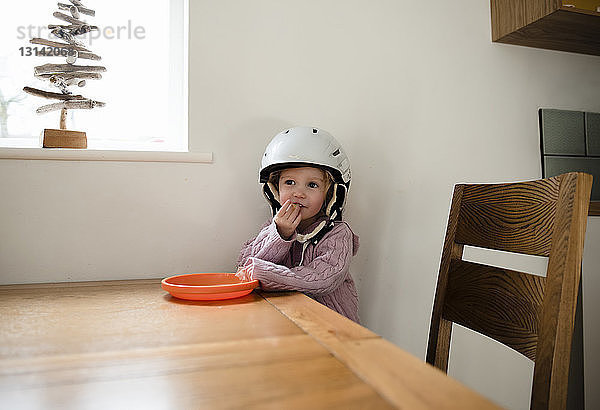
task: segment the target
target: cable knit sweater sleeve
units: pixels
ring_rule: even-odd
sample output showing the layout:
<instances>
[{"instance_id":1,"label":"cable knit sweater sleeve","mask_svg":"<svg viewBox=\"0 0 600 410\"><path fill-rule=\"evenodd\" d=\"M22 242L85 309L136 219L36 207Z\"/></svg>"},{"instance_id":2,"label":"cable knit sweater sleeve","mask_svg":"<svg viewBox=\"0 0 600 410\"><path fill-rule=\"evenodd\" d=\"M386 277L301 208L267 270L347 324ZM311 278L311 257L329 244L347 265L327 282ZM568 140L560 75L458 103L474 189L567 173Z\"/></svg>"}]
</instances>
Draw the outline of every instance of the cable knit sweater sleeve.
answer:
<instances>
[{"instance_id":1,"label":"cable knit sweater sleeve","mask_svg":"<svg viewBox=\"0 0 600 410\"><path fill-rule=\"evenodd\" d=\"M238 267L245 265L248 258L252 257L275 263L281 263L289 251L296 236L294 236L289 240L284 240L279 234L274 222L270 220L263 226L257 236L251 239L244 244L240 252L238 259Z\"/></svg>"},{"instance_id":2,"label":"cable knit sweater sleeve","mask_svg":"<svg viewBox=\"0 0 600 410\"><path fill-rule=\"evenodd\" d=\"M249 257L245 265L254 264L252 278L259 280L262 288L266 290L291 290L303 292L315 296L326 295L339 287L348 276L350 262L353 252L353 233L347 225L342 223L338 225L330 232L315 246L313 258L307 265L290 268L256 257Z\"/></svg>"}]
</instances>

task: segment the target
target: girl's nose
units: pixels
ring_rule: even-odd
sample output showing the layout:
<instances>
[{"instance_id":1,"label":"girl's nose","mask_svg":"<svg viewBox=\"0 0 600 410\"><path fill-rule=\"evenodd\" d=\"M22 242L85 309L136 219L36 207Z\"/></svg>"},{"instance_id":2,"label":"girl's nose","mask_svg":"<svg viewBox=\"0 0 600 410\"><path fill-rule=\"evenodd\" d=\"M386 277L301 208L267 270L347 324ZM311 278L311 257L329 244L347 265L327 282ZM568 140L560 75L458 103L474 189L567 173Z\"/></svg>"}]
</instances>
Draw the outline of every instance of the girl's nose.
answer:
<instances>
[{"instance_id":1,"label":"girl's nose","mask_svg":"<svg viewBox=\"0 0 600 410\"><path fill-rule=\"evenodd\" d=\"M296 189L295 191L294 189L293 195L296 197L303 197L305 196L304 192L300 189Z\"/></svg>"}]
</instances>

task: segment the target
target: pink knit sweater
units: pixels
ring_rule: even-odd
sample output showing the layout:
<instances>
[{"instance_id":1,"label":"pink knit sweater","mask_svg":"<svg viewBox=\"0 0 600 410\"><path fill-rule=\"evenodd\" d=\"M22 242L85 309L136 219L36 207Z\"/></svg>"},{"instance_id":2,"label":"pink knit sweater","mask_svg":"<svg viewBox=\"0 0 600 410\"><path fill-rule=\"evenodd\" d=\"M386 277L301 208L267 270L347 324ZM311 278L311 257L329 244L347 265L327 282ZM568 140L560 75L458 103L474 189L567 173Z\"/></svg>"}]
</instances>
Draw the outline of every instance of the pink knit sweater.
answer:
<instances>
[{"instance_id":1,"label":"pink knit sweater","mask_svg":"<svg viewBox=\"0 0 600 410\"><path fill-rule=\"evenodd\" d=\"M298 266L302 256L302 243L296 242L296 235L289 240L281 239L274 222L270 221L260 231L257 236L243 245L238 261L238 266L246 266L253 264L253 279L258 279L262 289L272 291L300 291L317 301L358 323L358 295L349 267L352 256L358 252L359 241L346 222L336 222L333 228L314 246L311 242L305 250L302 266ZM305 232L311 232L320 221L316 221L313 225L307 228Z\"/></svg>"}]
</instances>

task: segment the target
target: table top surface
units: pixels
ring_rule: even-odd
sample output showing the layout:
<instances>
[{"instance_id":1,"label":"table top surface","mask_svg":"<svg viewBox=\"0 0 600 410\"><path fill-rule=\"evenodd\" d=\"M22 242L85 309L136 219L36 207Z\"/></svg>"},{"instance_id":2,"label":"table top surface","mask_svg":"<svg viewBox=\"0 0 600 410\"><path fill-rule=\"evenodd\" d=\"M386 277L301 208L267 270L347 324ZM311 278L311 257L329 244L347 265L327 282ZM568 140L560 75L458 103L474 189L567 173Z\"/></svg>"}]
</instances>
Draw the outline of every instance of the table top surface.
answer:
<instances>
[{"instance_id":1,"label":"table top surface","mask_svg":"<svg viewBox=\"0 0 600 410\"><path fill-rule=\"evenodd\" d=\"M280 293L254 292L241 298L223 301L187 301L174 298L161 289L159 280L120 281L0 286L0 408L234 408L242 406L252 408L344 408L475 409L498 408L493 403L367 329L349 320L300 293Z\"/></svg>"}]
</instances>

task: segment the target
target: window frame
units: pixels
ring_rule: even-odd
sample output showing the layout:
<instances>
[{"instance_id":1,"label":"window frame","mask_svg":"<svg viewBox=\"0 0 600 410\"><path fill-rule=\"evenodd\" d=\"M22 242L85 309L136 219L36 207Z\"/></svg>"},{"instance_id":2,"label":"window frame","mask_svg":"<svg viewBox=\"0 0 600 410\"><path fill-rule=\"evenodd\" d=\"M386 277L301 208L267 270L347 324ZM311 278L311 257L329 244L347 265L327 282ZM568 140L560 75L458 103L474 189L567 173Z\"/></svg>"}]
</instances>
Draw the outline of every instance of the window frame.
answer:
<instances>
[{"instance_id":1,"label":"window frame","mask_svg":"<svg viewBox=\"0 0 600 410\"><path fill-rule=\"evenodd\" d=\"M164 57L169 61L168 114L171 119L175 114L177 120L169 124L170 134L156 142L139 142L135 141L100 139L88 139L88 150L98 152L97 158L106 158L106 152L111 151L134 152L167 152L182 153L189 152L188 76L189 58L189 0L169 0L170 26L168 55ZM0 158L11 158L24 156L21 150L42 149L41 136L37 138L33 135L29 137L10 137L0 138ZM212 154L202 154L200 162L212 162ZM38 154L32 154L30 159L41 159ZM48 158L57 157L62 155L49 155ZM151 155L147 158L157 158Z\"/></svg>"}]
</instances>

